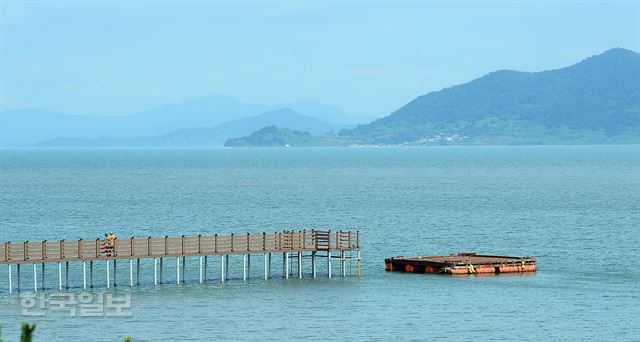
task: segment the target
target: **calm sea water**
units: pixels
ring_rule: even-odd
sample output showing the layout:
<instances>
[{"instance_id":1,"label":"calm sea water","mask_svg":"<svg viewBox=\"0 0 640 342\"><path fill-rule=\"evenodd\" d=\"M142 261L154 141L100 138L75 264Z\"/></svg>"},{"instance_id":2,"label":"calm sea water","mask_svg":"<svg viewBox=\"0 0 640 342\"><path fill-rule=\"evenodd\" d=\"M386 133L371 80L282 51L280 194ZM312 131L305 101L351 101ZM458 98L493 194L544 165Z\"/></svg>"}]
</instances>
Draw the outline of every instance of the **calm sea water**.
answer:
<instances>
[{"instance_id":1,"label":"calm sea water","mask_svg":"<svg viewBox=\"0 0 640 342\"><path fill-rule=\"evenodd\" d=\"M4 337L16 341L20 321L37 322L37 341L121 340L125 336L151 341L168 340L618 340L640 340L640 146L551 146L547 147L491 147L148 150L2 150L1 155L0 241L93 239L113 230L119 237L259 232L287 229L359 229L362 233L363 277L326 280L326 260L319 260L319 279L279 279L281 260L274 257L274 280L262 281L262 257L256 257L250 282L242 283L242 257L231 258L231 281L220 285L218 258L210 262L209 284L199 285L196 259L187 261L187 285L152 286L152 262L143 261L142 286L131 290L123 286L111 291L132 296L132 317L73 317L52 311L41 317L21 317L20 296L7 294L7 267L0 268L0 316ZM396 255L445 254L462 251L537 256L541 272L530 276L462 277L385 273L383 258ZM71 265L72 292L80 294L81 270ZM47 271L48 287L57 287L56 268L52 265ZM126 286L127 266L118 267L118 278ZM31 290L30 267L21 280ZM173 263L168 262L167 281L174 280ZM96 283L104 283L102 267L98 265Z\"/></svg>"}]
</instances>

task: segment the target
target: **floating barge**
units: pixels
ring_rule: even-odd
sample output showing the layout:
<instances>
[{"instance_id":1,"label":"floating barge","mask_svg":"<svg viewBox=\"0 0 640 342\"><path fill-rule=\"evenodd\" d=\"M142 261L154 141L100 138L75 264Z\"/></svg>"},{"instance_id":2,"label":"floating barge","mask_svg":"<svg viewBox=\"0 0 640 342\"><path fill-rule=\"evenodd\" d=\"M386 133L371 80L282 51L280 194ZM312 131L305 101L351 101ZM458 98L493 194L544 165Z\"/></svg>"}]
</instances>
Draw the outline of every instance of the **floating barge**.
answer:
<instances>
[{"instance_id":1,"label":"floating barge","mask_svg":"<svg viewBox=\"0 0 640 342\"><path fill-rule=\"evenodd\" d=\"M490 255L481 255L474 253L460 253L447 256L430 256L404 257L400 256L393 258L385 259L386 270L416 273L434 273L458 275L481 274L516 273L537 272L536 258L530 257L504 256Z\"/></svg>"}]
</instances>

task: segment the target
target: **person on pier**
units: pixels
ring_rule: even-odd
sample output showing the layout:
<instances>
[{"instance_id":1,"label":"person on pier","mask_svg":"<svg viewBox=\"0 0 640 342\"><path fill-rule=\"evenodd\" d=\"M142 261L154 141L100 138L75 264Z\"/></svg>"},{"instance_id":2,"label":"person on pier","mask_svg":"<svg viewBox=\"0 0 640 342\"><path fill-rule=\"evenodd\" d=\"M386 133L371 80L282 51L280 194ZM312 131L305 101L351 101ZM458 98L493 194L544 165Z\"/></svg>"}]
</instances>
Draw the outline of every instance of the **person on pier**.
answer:
<instances>
[{"instance_id":1,"label":"person on pier","mask_svg":"<svg viewBox=\"0 0 640 342\"><path fill-rule=\"evenodd\" d=\"M115 248L115 242L117 238L115 234L113 233L105 233L105 240L103 250L106 256L110 256L112 255Z\"/></svg>"}]
</instances>

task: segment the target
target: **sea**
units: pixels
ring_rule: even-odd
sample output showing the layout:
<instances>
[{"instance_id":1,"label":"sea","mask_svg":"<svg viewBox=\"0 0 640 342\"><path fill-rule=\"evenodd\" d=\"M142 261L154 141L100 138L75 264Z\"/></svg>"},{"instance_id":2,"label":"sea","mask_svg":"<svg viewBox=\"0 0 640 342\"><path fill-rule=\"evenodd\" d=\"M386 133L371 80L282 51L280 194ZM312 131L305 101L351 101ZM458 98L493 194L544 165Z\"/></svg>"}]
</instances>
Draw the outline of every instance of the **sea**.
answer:
<instances>
[{"instance_id":1,"label":"sea","mask_svg":"<svg viewBox=\"0 0 640 342\"><path fill-rule=\"evenodd\" d=\"M639 341L640 333L640 146L570 146L298 148L202 149L0 150L0 242L94 239L113 231L119 239L131 237L260 233L303 229L360 230L362 273L358 278L354 261L347 265L347 277L340 277L339 262L333 262L333 278L328 280L326 259L318 259L318 278L312 279L310 259L303 259L303 279L282 279L282 256L274 256L272 279L263 280L262 255L252 257L249 281L242 281L242 256L231 256L229 281L220 283L220 258L209 259L206 283L199 284L198 258L186 259L186 284L175 285L175 260L165 260L165 284L153 286L153 261L142 260L139 286L129 289L127 262L117 266L119 286L104 289L104 263L96 262L95 289L83 292L81 265L70 263L70 289L59 292L57 264L46 265L46 288L34 300L32 266L22 266L21 292L8 293L8 267L0 264L0 323L4 340L18 341L21 322L37 323L34 341L120 341L129 336L135 341L432 341ZM536 274L462 277L385 272L384 259L392 256L445 255L460 252L537 257L539 270ZM66 307L51 304L62 296L73 302ZM124 306L115 311L105 308L115 300ZM92 302L94 311L81 305Z\"/></svg>"}]
</instances>

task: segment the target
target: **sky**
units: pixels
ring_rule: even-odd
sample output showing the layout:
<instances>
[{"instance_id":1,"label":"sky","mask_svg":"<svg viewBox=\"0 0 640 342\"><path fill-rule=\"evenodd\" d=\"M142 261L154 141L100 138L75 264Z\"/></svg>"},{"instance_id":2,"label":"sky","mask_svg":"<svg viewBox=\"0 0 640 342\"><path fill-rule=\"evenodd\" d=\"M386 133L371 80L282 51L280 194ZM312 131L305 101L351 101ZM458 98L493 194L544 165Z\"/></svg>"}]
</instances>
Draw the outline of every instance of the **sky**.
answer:
<instances>
[{"instance_id":1,"label":"sky","mask_svg":"<svg viewBox=\"0 0 640 342\"><path fill-rule=\"evenodd\" d=\"M611 48L620 47L640 51L640 1L530 1L447 1L428 2L404 1L299 2L295 1L227 2L186 1L0 1L0 110L38 107L70 114L103 115L126 115L168 103L182 101L215 93L223 93L248 102L272 104L300 100L314 100L337 106L350 114L360 116L385 116L420 95L465 82L499 69L535 71L564 67Z\"/></svg>"}]
</instances>

